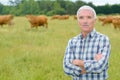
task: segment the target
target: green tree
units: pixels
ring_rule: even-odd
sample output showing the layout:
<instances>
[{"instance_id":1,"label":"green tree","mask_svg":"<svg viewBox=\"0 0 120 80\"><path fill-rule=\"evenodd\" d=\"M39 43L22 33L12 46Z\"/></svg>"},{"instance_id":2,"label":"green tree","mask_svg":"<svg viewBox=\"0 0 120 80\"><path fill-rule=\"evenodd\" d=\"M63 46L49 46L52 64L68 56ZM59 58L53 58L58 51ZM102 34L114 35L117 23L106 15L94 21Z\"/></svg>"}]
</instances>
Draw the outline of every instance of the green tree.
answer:
<instances>
[{"instance_id":1,"label":"green tree","mask_svg":"<svg viewBox=\"0 0 120 80\"><path fill-rule=\"evenodd\" d=\"M0 14L3 14L3 9L4 11L3 7L4 8L3 4L0 3Z\"/></svg>"},{"instance_id":2,"label":"green tree","mask_svg":"<svg viewBox=\"0 0 120 80\"><path fill-rule=\"evenodd\" d=\"M22 0L21 3L20 2L17 6L19 7L16 7L16 12L17 10L16 15L20 15L33 14L37 14L39 12L38 3L36 1L32 0Z\"/></svg>"},{"instance_id":3,"label":"green tree","mask_svg":"<svg viewBox=\"0 0 120 80\"><path fill-rule=\"evenodd\" d=\"M47 14L49 11L53 10L53 5L54 1L46 0L48 1L44 0L41 0L37 1L39 8L39 14Z\"/></svg>"},{"instance_id":4,"label":"green tree","mask_svg":"<svg viewBox=\"0 0 120 80\"><path fill-rule=\"evenodd\" d=\"M53 5L53 8L54 12L53 10L54 14L60 14L61 15L65 14L65 11L63 7L62 9L60 5L56 0Z\"/></svg>"},{"instance_id":5,"label":"green tree","mask_svg":"<svg viewBox=\"0 0 120 80\"><path fill-rule=\"evenodd\" d=\"M66 1L66 3L65 10L67 14L75 14L76 13L75 10L75 3L74 3L70 1Z\"/></svg>"},{"instance_id":6,"label":"green tree","mask_svg":"<svg viewBox=\"0 0 120 80\"><path fill-rule=\"evenodd\" d=\"M79 8L80 7L84 5L86 5L86 3L80 0L77 0L75 3L75 11L76 13Z\"/></svg>"},{"instance_id":7,"label":"green tree","mask_svg":"<svg viewBox=\"0 0 120 80\"><path fill-rule=\"evenodd\" d=\"M116 3L115 5L111 6L111 13L120 13L120 4L117 5Z\"/></svg>"},{"instance_id":8,"label":"green tree","mask_svg":"<svg viewBox=\"0 0 120 80\"><path fill-rule=\"evenodd\" d=\"M107 4L102 6L96 6L91 3L92 2L88 3L87 3L81 0L76 0L78 1L73 2L69 0L9 0L9 5L4 5L0 3L0 14L13 14L19 16L29 14L41 15L39 14L49 15L51 16L57 14L63 15L64 14L74 15L78 9L80 7L84 5L88 5L92 7L96 10L97 14L103 14L120 13L120 4L111 5Z\"/></svg>"}]
</instances>

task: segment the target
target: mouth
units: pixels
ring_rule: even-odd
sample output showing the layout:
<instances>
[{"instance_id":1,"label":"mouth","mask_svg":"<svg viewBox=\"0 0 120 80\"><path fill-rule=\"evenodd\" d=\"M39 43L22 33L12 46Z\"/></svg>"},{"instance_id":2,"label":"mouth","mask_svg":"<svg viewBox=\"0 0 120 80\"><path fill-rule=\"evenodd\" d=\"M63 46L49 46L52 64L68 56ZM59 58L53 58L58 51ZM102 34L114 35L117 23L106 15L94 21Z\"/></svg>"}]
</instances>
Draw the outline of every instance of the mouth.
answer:
<instances>
[{"instance_id":1,"label":"mouth","mask_svg":"<svg viewBox=\"0 0 120 80\"><path fill-rule=\"evenodd\" d=\"M90 25L81 25L84 27L88 27Z\"/></svg>"}]
</instances>

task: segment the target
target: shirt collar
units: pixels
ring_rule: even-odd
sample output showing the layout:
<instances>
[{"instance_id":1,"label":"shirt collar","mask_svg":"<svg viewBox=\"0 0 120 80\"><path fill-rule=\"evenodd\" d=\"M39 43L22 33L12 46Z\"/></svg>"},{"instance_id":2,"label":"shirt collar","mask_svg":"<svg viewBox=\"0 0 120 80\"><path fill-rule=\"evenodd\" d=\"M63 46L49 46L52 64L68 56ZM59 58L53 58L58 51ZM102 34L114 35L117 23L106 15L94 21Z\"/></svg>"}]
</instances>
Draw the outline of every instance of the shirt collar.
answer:
<instances>
[{"instance_id":1,"label":"shirt collar","mask_svg":"<svg viewBox=\"0 0 120 80\"><path fill-rule=\"evenodd\" d=\"M96 32L95 28L86 36L92 38ZM82 33L81 32L80 37L82 40L83 38Z\"/></svg>"}]
</instances>

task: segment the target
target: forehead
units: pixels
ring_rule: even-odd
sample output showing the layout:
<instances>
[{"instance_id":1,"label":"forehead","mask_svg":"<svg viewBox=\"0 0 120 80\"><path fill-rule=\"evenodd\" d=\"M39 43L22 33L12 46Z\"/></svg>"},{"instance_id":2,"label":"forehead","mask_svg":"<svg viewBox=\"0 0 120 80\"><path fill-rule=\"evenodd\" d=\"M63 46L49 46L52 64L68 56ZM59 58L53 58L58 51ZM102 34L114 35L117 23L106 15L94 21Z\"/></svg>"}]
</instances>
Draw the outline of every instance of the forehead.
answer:
<instances>
[{"instance_id":1,"label":"forehead","mask_svg":"<svg viewBox=\"0 0 120 80\"><path fill-rule=\"evenodd\" d=\"M81 10L80 10L78 15L81 16L86 16L84 15L89 16L94 16L94 14L91 10L85 9Z\"/></svg>"}]
</instances>

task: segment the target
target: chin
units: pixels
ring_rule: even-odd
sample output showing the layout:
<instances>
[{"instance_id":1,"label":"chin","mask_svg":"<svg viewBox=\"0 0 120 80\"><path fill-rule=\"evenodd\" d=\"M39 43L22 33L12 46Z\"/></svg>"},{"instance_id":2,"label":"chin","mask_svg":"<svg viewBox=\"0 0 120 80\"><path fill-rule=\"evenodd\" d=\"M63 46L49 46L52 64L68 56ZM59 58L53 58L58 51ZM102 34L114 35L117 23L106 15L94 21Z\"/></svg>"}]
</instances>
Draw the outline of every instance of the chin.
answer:
<instances>
[{"instance_id":1,"label":"chin","mask_svg":"<svg viewBox=\"0 0 120 80\"><path fill-rule=\"evenodd\" d=\"M82 31L85 32L89 32L91 30L87 29L83 29Z\"/></svg>"},{"instance_id":2,"label":"chin","mask_svg":"<svg viewBox=\"0 0 120 80\"><path fill-rule=\"evenodd\" d=\"M89 28L84 28L81 30L85 31L89 31Z\"/></svg>"}]
</instances>

